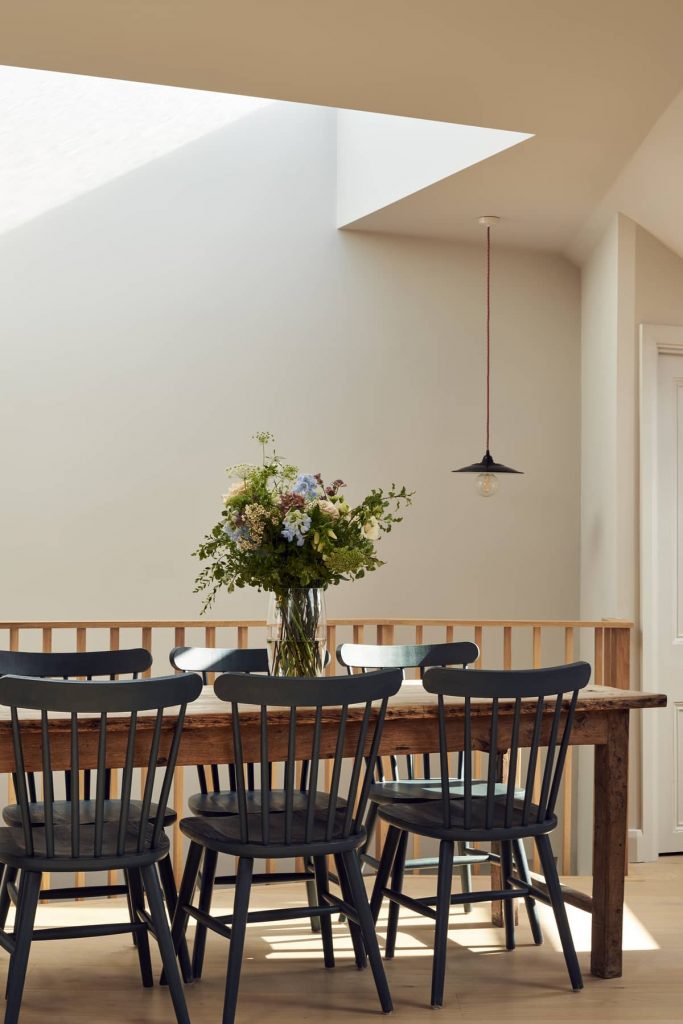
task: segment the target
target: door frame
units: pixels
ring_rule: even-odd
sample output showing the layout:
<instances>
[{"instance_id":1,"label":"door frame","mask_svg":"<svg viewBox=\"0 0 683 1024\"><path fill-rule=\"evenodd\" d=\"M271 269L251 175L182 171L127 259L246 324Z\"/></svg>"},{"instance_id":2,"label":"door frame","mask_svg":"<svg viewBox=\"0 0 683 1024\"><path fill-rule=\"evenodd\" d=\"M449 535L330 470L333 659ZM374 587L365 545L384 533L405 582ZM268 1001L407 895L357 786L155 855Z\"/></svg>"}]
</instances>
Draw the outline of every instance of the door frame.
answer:
<instances>
[{"instance_id":1,"label":"door frame","mask_svg":"<svg viewBox=\"0 0 683 1024\"><path fill-rule=\"evenodd\" d=\"M640 612L641 634L641 686L652 692L659 692L658 610L657 569L658 531L658 368L660 355L683 355L683 326L640 324ZM643 861L656 860L659 853L659 814L657 792L657 752L660 715L646 714L641 717L641 806L642 810L641 829L635 836L637 859Z\"/></svg>"}]
</instances>

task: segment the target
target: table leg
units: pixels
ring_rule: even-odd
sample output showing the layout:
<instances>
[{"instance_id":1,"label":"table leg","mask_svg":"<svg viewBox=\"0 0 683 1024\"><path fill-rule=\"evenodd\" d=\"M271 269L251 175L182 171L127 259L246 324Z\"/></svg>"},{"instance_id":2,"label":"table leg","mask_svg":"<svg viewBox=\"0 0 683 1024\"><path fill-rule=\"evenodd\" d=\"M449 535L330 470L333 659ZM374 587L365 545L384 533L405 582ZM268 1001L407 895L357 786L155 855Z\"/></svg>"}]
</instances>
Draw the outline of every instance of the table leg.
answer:
<instances>
[{"instance_id":1,"label":"table leg","mask_svg":"<svg viewBox=\"0 0 683 1024\"><path fill-rule=\"evenodd\" d=\"M623 912L627 826L628 759L629 735L629 712L620 710L607 713L607 742L595 747L593 863L593 896L591 974L601 978L621 977L622 971Z\"/></svg>"}]
</instances>

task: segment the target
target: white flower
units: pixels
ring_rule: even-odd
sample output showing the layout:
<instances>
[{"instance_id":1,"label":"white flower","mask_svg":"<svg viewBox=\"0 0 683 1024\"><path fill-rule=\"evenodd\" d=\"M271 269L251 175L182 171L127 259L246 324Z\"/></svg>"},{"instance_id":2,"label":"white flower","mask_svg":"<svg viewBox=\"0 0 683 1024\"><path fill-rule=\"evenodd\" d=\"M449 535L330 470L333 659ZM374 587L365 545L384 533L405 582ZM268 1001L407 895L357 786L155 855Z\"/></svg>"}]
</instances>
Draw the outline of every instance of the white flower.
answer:
<instances>
[{"instance_id":1,"label":"white flower","mask_svg":"<svg viewBox=\"0 0 683 1024\"><path fill-rule=\"evenodd\" d=\"M227 471L230 477L236 477L244 480L255 468L252 464L236 464L230 467L229 467Z\"/></svg>"},{"instance_id":2,"label":"white flower","mask_svg":"<svg viewBox=\"0 0 683 1024\"><path fill-rule=\"evenodd\" d=\"M365 538L371 541L375 541L379 539L380 533L379 522L375 516L371 516L369 520L362 525L362 531Z\"/></svg>"},{"instance_id":3,"label":"white flower","mask_svg":"<svg viewBox=\"0 0 683 1024\"><path fill-rule=\"evenodd\" d=\"M233 482L230 486L226 494L222 495L223 502L227 504L231 499L244 491L247 485L245 480L241 479Z\"/></svg>"},{"instance_id":4,"label":"white flower","mask_svg":"<svg viewBox=\"0 0 683 1024\"><path fill-rule=\"evenodd\" d=\"M320 499L317 504L322 513L333 519L339 519L339 510L335 504L328 500Z\"/></svg>"}]
</instances>

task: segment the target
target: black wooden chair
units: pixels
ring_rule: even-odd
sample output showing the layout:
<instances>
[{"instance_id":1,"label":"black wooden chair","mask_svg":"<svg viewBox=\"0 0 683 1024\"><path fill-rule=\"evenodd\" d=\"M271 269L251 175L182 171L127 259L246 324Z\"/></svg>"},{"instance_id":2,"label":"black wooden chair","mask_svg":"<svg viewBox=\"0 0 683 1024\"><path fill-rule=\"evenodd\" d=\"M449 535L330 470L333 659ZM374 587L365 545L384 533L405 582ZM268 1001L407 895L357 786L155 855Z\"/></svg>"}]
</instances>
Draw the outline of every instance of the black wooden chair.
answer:
<instances>
[{"instance_id":1,"label":"black wooden chair","mask_svg":"<svg viewBox=\"0 0 683 1024\"><path fill-rule=\"evenodd\" d=\"M152 655L145 648L84 652L40 652L0 651L0 675L8 674L65 680L71 678L116 680L123 677L136 679L152 666ZM128 884L109 883L54 887L41 890L41 900L126 896L132 916L132 898ZM4 926L11 901L16 902L16 869L7 866L0 884L0 928ZM173 915L177 895L172 863L169 855L158 864L169 915ZM38 825L43 819L42 803L38 800L35 773L27 773L27 783L33 824ZM63 775L65 799L55 802L54 815L69 822L72 774L68 769ZM94 813L91 770L82 771L83 797L81 816ZM21 827L21 814L19 804L11 804L2 811L3 821L11 827ZM105 776L105 797L110 813L117 814L116 804L111 801L112 773L108 769ZM181 950L181 964L185 980L191 980L191 966L187 950L184 946ZM163 818L164 828L172 826L177 819L175 810L166 806ZM150 811L153 819L158 811L153 802ZM141 808L141 801L131 801L131 806Z\"/></svg>"},{"instance_id":2,"label":"black wooden chair","mask_svg":"<svg viewBox=\"0 0 683 1024\"><path fill-rule=\"evenodd\" d=\"M170 652L170 664L178 670L201 673L205 685L209 684L209 674L231 672L269 674L268 653L265 648L225 648L177 647ZM228 778L223 785L219 765L197 766L200 792L189 797L188 806L193 814L210 817L235 815L239 813L235 769L234 765L227 765ZM207 913L210 909L213 892L215 885L236 885L236 875L216 875L217 853L207 849L202 866L200 882L200 907ZM318 901L313 865L305 861L303 871L267 872L253 876L252 883L264 883L302 881L306 884L309 905L316 906ZM198 921L195 931L192 960L192 973L194 978L201 978L206 940L206 927ZM246 766L246 789L248 801L253 802L261 796L257 791L255 765L249 761ZM284 810L285 791L270 788L271 809L275 812ZM269 768L269 786L272 786L272 764ZM301 768L304 786L307 766ZM300 795L295 793L295 801L302 801ZM312 920L312 928L319 922Z\"/></svg>"},{"instance_id":3,"label":"black wooden chair","mask_svg":"<svg viewBox=\"0 0 683 1024\"><path fill-rule=\"evenodd\" d=\"M435 923L431 1005L443 1006L449 910L454 903L502 900L507 950L515 947L513 899L522 897L529 907L537 899L552 905L572 986L580 990L582 982L549 837L558 824L555 811L579 691L588 684L591 669L587 663L580 662L560 667L522 671L480 671L475 674L456 669L429 668L424 674L423 686L438 697L439 737L442 772L441 798L436 802L383 804L378 815L389 827L372 895L373 917L377 918L383 897L432 919ZM439 841L437 897L414 899L403 893L401 873L386 887L404 833L419 834ZM466 894L451 892L453 848L456 842L500 843L501 851L502 889ZM455 797L446 781L450 733L445 698L464 699L464 775L461 792ZM524 837L535 840L546 880L547 895L532 883L525 861L516 854ZM473 723L478 711L476 697L492 701L488 734L473 741ZM474 748L490 751L486 784L472 778L472 757ZM521 763L522 740L529 748L522 798L515 784L516 769ZM500 782L500 759L509 750L508 781ZM537 767L541 774L537 803L531 801ZM540 749L543 744L547 749L544 759Z\"/></svg>"},{"instance_id":4,"label":"black wooden chair","mask_svg":"<svg viewBox=\"0 0 683 1024\"><path fill-rule=\"evenodd\" d=\"M0 678L0 704L10 708L16 785L22 827L0 828L0 863L21 873L17 913L13 933L0 928L0 944L10 953L5 1024L16 1024L19 1014L32 938L49 939L87 937L130 932L135 935L143 986L153 986L148 933L157 939L178 1023L190 1024L156 868L169 855L169 841L163 830L164 814L173 777L187 704L199 697L202 683L198 676L186 675L153 679L101 682L6 676ZM33 932L43 872L66 873L104 870L124 870L133 900L132 922L47 928ZM61 801L54 801L55 781L52 763L67 758L75 780L81 767L94 772L94 800L80 801L77 786L72 786L66 815ZM112 802L106 799L108 752L115 744L125 749L125 766L122 773L121 799ZM40 749L44 790L40 819L36 823L25 764L28 756L35 758ZM135 756L145 737L148 741L147 774L142 803L130 799ZM158 764L164 764L156 814L152 817L152 795ZM126 738L108 730L123 713ZM86 740L79 732L79 717L90 719L91 728ZM167 708L174 717L164 720ZM146 893L150 913L145 908Z\"/></svg>"},{"instance_id":5,"label":"black wooden chair","mask_svg":"<svg viewBox=\"0 0 683 1024\"><path fill-rule=\"evenodd\" d=\"M238 814L228 817L198 817L183 819L179 826L191 842L173 923L174 944L178 947L190 916L230 940L223 1024L232 1024L235 1015L246 925L251 920L286 920L314 916L320 918L325 967L335 966L330 915L342 911L348 919L357 966L364 967L369 959L383 1011L391 1012L392 1006L357 854L366 837L362 822L380 742L388 700L401 686L402 674L393 670L352 677L302 678L268 678L229 674L219 677L214 688L219 698L230 704L230 724L235 762ZM248 905L255 858L312 858L317 880L318 905L248 913ZM233 914L217 917L191 904L203 850L231 854L239 859ZM287 733L287 757L285 765L284 808L275 812L272 808L268 769L270 763L269 708L272 720ZM239 705L259 705L245 713L259 723L261 787L253 801L245 783L245 740ZM318 791L321 755L327 757L333 752L330 793ZM334 856L342 897L330 894L326 857ZM305 790L296 787L296 764L303 757L310 763ZM322 722L332 714L339 717L335 736L323 735Z\"/></svg>"},{"instance_id":6,"label":"black wooden chair","mask_svg":"<svg viewBox=\"0 0 683 1024\"><path fill-rule=\"evenodd\" d=\"M337 658L350 674L355 669L366 671L385 668L418 669L421 677L428 666L459 666L465 668L479 658L479 647L470 641L445 643L404 645L340 644L337 649ZM370 792L370 801L365 825L368 837L361 855L363 863L377 869L379 862L368 850L375 832L378 808L384 803L395 801L417 801L439 799L441 791L439 774L433 775L430 754L422 755L422 777L416 777L417 755L405 755L405 775L401 774L398 757L392 755L390 759L391 779L386 779L380 760L376 769L376 782ZM460 868L462 891L472 891L471 865L488 861L489 856L478 851L466 851L464 843L460 843L453 863ZM402 861L404 870L430 868L438 866L438 858L430 857L405 859L405 847L408 836L403 837ZM450 780L453 787L458 785L462 777L462 755L459 755L457 776ZM464 904L466 914L471 908L470 904Z\"/></svg>"}]
</instances>

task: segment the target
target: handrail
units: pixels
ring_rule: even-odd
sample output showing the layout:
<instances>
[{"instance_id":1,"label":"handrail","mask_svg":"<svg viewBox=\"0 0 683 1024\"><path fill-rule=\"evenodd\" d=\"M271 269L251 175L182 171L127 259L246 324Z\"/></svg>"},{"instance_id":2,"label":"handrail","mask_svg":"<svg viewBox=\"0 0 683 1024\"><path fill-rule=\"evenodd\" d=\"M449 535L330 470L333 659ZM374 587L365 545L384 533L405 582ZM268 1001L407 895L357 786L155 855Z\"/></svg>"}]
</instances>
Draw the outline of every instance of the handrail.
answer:
<instances>
[{"instance_id":1,"label":"handrail","mask_svg":"<svg viewBox=\"0 0 683 1024\"><path fill-rule=\"evenodd\" d=\"M336 626L371 625L417 626L495 627L530 628L536 626L543 628L609 628L629 630L634 629L634 622L626 620L607 618L596 620L557 620L527 619L511 620L474 618L470 619L441 618L356 617L352 618L329 618L327 624ZM140 619L112 620L22 620L0 621L0 629L85 628L141 628L145 626L153 628L172 628L179 626L190 628L236 628L240 626L259 628L267 625L264 619L200 619L176 619L160 620Z\"/></svg>"}]
</instances>

